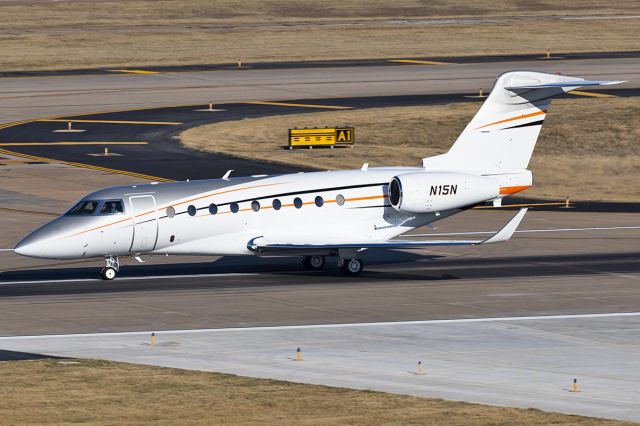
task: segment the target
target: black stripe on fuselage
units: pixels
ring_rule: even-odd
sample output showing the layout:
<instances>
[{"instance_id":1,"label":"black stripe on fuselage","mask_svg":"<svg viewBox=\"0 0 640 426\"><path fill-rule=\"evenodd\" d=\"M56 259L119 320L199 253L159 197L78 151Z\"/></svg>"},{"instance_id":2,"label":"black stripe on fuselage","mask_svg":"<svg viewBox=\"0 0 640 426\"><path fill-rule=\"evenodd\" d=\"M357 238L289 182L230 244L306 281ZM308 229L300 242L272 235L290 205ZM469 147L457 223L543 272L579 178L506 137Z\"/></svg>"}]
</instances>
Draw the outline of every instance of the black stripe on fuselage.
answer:
<instances>
[{"instance_id":1,"label":"black stripe on fuselage","mask_svg":"<svg viewBox=\"0 0 640 426\"><path fill-rule=\"evenodd\" d=\"M538 121L532 122L514 126L506 128L500 129L503 130L519 128L527 127L531 126L542 125L544 121L545 120L540 120Z\"/></svg>"},{"instance_id":2,"label":"black stripe on fuselage","mask_svg":"<svg viewBox=\"0 0 640 426\"><path fill-rule=\"evenodd\" d=\"M386 181L385 183L364 184L345 186L316 189L301 191L297 191L285 193L280 193L254 198L250 198L218 204L214 203L217 207L229 205L233 203L240 203L281 197L295 195L299 195L318 192L324 192L334 190L336 191L341 190L362 188L380 186L389 185ZM197 208L197 210L205 210L209 208L209 205ZM186 210L180 212L176 212L175 216L188 213ZM159 217L160 220L168 217L164 215Z\"/></svg>"}]
</instances>

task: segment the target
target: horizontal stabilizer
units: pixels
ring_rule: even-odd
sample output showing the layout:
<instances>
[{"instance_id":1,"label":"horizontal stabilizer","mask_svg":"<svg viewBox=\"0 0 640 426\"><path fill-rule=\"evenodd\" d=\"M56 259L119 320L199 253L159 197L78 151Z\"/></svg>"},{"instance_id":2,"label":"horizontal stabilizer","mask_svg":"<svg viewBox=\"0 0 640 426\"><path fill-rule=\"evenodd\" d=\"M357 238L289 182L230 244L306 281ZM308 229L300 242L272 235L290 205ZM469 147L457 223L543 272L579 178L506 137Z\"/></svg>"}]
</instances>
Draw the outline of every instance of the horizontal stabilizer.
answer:
<instances>
[{"instance_id":1,"label":"horizontal stabilizer","mask_svg":"<svg viewBox=\"0 0 640 426\"><path fill-rule=\"evenodd\" d=\"M580 79L571 81L551 82L533 84L517 85L505 87L506 90L514 91L512 90L530 89L553 88L574 87L595 86L613 85L623 83L626 81L592 81Z\"/></svg>"}]
</instances>

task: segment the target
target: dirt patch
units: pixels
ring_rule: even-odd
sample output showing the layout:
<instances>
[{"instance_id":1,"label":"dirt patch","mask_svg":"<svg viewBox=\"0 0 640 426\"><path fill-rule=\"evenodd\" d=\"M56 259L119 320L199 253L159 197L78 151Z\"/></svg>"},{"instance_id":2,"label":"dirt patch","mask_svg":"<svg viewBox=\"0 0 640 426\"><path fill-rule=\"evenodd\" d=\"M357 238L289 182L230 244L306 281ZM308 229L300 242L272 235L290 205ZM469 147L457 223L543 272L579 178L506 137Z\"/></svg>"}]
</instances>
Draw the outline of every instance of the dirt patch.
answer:
<instances>
[{"instance_id":1,"label":"dirt patch","mask_svg":"<svg viewBox=\"0 0 640 426\"><path fill-rule=\"evenodd\" d=\"M324 169L358 168L366 161L372 166L395 165L419 165L422 158L446 152L479 108L479 104L455 103L448 105L347 110L239 120L208 125L188 130L180 135L181 142L192 149L229 154L234 156L300 165ZM560 198L568 196L576 200L607 201L639 201L640 187L636 184L640 174L640 105L636 98L581 98L555 100L546 119L530 165L536 185L522 194L529 197ZM285 151L288 128L352 125L356 128L356 145L352 148Z\"/></svg>"},{"instance_id":2,"label":"dirt patch","mask_svg":"<svg viewBox=\"0 0 640 426\"><path fill-rule=\"evenodd\" d=\"M629 423L549 413L533 409L513 409L373 392L241 377L230 375L98 361L49 360L45 361L17 361L0 363L1 383L0 417L5 424L196 424L256 425L307 424L339 424L362 425L378 424L463 425L511 425L517 417L519 425L557 424L562 425L620 425Z\"/></svg>"}]
</instances>

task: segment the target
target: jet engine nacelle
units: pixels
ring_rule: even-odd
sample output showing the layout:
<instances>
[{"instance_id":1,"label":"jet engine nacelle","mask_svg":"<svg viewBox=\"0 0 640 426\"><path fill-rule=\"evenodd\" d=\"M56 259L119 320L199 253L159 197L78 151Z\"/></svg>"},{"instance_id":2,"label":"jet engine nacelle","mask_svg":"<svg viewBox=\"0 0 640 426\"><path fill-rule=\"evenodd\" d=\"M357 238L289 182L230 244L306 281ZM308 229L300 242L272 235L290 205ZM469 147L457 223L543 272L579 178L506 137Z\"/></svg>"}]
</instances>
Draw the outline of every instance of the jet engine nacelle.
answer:
<instances>
[{"instance_id":1,"label":"jet engine nacelle","mask_svg":"<svg viewBox=\"0 0 640 426\"><path fill-rule=\"evenodd\" d=\"M498 197L500 190L499 183L493 179L480 176L449 172L416 172L394 176L389 185L389 199L391 204L396 210L407 213L430 213L465 207L483 202Z\"/></svg>"}]
</instances>

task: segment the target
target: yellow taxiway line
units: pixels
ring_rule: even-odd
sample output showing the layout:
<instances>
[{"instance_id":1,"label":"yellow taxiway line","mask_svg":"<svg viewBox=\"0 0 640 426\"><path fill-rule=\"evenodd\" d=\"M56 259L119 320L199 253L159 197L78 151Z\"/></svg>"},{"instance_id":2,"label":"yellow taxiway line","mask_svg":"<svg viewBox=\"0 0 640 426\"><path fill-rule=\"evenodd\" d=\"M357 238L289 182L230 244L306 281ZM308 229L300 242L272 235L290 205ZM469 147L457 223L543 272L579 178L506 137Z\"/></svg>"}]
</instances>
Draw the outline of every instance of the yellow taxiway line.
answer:
<instances>
[{"instance_id":1,"label":"yellow taxiway line","mask_svg":"<svg viewBox=\"0 0 640 426\"><path fill-rule=\"evenodd\" d=\"M616 96L608 94L590 92L574 90L567 93L581 96L594 97L605 97L603 98L610 97L616 97Z\"/></svg>"},{"instance_id":2,"label":"yellow taxiway line","mask_svg":"<svg viewBox=\"0 0 640 426\"><path fill-rule=\"evenodd\" d=\"M0 154L15 156L50 163L57 163L77 167L100 171L110 173L120 174L142 179L161 182L174 182L174 180L170 179L126 171L81 163L71 162L30 155L6 150L0 148Z\"/></svg>"},{"instance_id":3,"label":"yellow taxiway line","mask_svg":"<svg viewBox=\"0 0 640 426\"><path fill-rule=\"evenodd\" d=\"M353 109L353 107L345 106L336 106L318 105L308 104L286 103L282 102L262 101L251 101L249 102L243 102L244 104L267 105L283 106L298 107L312 108L327 109Z\"/></svg>"},{"instance_id":4,"label":"yellow taxiway line","mask_svg":"<svg viewBox=\"0 0 640 426\"><path fill-rule=\"evenodd\" d=\"M388 60L388 62L401 63L413 64L432 65L445 65L454 64L449 62L431 61L420 60L402 59L397 59L395 60Z\"/></svg>"},{"instance_id":5,"label":"yellow taxiway line","mask_svg":"<svg viewBox=\"0 0 640 426\"><path fill-rule=\"evenodd\" d=\"M159 72L143 70L131 69L112 69L107 71L118 73L133 74L151 75L152 74L160 74Z\"/></svg>"},{"instance_id":6,"label":"yellow taxiway line","mask_svg":"<svg viewBox=\"0 0 640 426\"><path fill-rule=\"evenodd\" d=\"M499 208L520 207L525 207L548 206L565 206L568 204L565 202L551 202L547 203L540 203L518 204L511 204L499 206L477 206L473 209L495 209ZM569 203L570 206L573 203Z\"/></svg>"},{"instance_id":7,"label":"yellow taxiway line","mask_svg":"<svg viewBox=\"0 0 640 426\"><path fill-rule=\"evenodd\" d=\"M15 147L24 146L54 146L77 145L146 145L149 143L144 141L122 142L114 142L110 141L98 142L94 141L88 142L79 142L18 142L0 143L0 146L17 146Z\"/></svg>"},{"instance_id":8,"label":"yellow taxiway line","mask_svg":"<svg viewBox=\"0 0 640 426\"><path fill-rule=\"evenodd\" d=\"M152 125L179 125L183 123L179 122L166 122L144 121L132 121L110 120L100 120L78 119L38 119L34 121L41 122L62 122L85 123L94 123L117 124L129 124Z\"/></svg>"}]
</instances>

